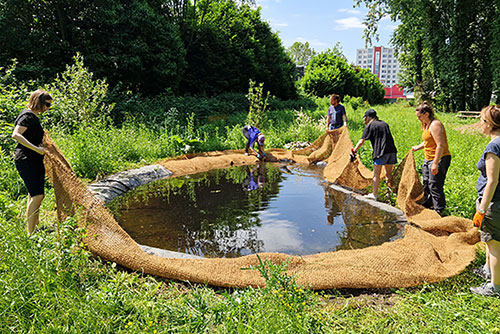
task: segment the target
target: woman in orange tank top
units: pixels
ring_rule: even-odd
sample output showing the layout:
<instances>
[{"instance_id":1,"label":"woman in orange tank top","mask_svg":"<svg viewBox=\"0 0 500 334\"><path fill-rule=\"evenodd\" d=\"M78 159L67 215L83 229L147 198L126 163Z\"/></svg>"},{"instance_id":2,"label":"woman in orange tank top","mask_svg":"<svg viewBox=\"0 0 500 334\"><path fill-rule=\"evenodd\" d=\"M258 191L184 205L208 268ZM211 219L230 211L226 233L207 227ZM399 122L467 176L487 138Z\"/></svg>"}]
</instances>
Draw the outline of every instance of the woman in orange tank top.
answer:
<instances>
[{"instance_id":1,"label":"woman in orange tank top","mask_svg":"<svg viewBox=\"0 0 500 334\"><path fill-rule=\"evenodd\" d=\"M422 138L423 142L416 146L412 147L413 152L424 148L424 162L422 166L422 175L424 190L424 200L422 205L428 208L432 208L441 215L446 207L446 203L444 191L444 184L446 176L451 160L451 156L448 145L445 128L441 122L435 118L433 107L428 102L424 101L421 105L416 108L416 115L422 126Z\"/></svg>"}]
</instances>

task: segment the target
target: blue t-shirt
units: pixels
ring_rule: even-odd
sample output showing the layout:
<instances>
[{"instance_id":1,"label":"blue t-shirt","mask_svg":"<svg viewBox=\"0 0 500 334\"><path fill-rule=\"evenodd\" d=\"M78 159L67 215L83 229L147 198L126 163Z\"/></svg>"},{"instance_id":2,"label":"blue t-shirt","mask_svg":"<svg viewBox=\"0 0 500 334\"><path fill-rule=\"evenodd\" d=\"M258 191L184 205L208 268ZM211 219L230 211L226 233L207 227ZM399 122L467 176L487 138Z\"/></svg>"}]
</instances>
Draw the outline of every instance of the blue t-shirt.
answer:
<instances>
[{"instance_id":1,"label":"blue t-shirt","mask_svg":"<svg viewBox=\"0 0 500 334\"><path fill-rule=\"evenodd\" d=\"M252 145L257 139L260 132L256 127L248 125L246 125L243 129L242 131L245 138L249 141L250 145Z\"/></svg>"},{"instance_id":2,"label":"blue t-shirt","mask_svg":"<svg viewBox=\"0 0 500 334\"><path fill-rule=\"evenodd\" d=\"M496 139L489 143L486 147L482 155L477 164L477 169L481 172L476 185L477 192L479 197L483 197L485 187L487 182L485 159L487 153L491 153L496 155L500 158L500 138L496 138ZM496 188L493 196L492 201L500 201L500 182Z\"/></svg>"},{"instance_id":3,"label":"blue t-shirt","mask_svg":"<svg viewBox=\"0 0 500 334\"><path fill-rule=\"evenodd\" d=\"M332 129L337 129L343 126L343 115L346 115L345 107L343 105L339 104L335 107L331 105L328 110L327 116L330 116L330 125L334 128Z\"/></svg>"}]
</instances>

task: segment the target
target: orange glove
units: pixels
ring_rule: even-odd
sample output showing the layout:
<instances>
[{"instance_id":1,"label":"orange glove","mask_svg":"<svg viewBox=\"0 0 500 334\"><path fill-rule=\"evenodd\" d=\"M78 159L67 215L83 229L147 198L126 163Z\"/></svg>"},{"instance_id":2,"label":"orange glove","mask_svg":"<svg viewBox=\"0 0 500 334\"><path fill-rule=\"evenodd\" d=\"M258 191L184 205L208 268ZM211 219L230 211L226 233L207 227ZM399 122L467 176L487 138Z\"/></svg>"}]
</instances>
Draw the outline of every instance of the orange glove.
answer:
<instances>
[{"instance_id":1,"label":"orange glove","mask_svg":"<svg viewBox=\"0 0 500 334\"><path fill-rule=\"evenodd\" d=\"M473 218L473 225L476 227L480 228L485 215L485 213L482 213L478 211L477 210Z\"/></svg>"}]
</instances>

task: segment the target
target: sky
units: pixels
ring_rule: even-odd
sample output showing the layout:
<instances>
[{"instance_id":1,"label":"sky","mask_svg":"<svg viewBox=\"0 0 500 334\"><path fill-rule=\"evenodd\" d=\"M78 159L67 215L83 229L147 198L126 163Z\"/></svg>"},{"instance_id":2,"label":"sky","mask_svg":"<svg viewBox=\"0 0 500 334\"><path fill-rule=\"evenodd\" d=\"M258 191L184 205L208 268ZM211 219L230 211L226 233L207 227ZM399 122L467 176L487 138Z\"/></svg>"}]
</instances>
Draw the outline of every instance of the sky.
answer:
<instances>
[{"instance_id":1,"label":"sky","mask_svg":"<svg viewBox=\"0 0 500 334\"><path fill-rule=\"evenodd\" d=\"M354 0L257 0L257 5L261 7L261 13L262 19L270 24L274 32L278 32L285 48L289 48L296 40L305 44L306 40L315 51L320 52L333 47L339 41L344 54L350 63L355 62L356 49L365 48L365 42L363 38L364 29L363 20L367 11L366 7L358 8L353 8ZM390 42L391 36L397 25L388 18L383 18L379 24L379 41L373 40L373 45L378 46L391 47Z\"/></svg>"}]
</instances>

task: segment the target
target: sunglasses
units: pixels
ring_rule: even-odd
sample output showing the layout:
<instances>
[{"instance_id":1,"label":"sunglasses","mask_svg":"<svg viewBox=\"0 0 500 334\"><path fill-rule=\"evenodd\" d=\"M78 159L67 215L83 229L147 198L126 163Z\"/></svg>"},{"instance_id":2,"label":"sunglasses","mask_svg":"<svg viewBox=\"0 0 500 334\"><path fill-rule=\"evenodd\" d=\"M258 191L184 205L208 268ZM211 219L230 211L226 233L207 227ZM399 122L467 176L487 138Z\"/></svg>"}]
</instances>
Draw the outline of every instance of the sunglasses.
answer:
<instances>
[{"instance_id":1,"label":"sunglasses","mask_svg":"<svg viewBox=\"0 0 500 334\"><path fill-rule=\"evenodd\" d=\"M45 102L45 106L49 108L51 107L51 103L47 102Z\"/></svg>"}]
</instances>

